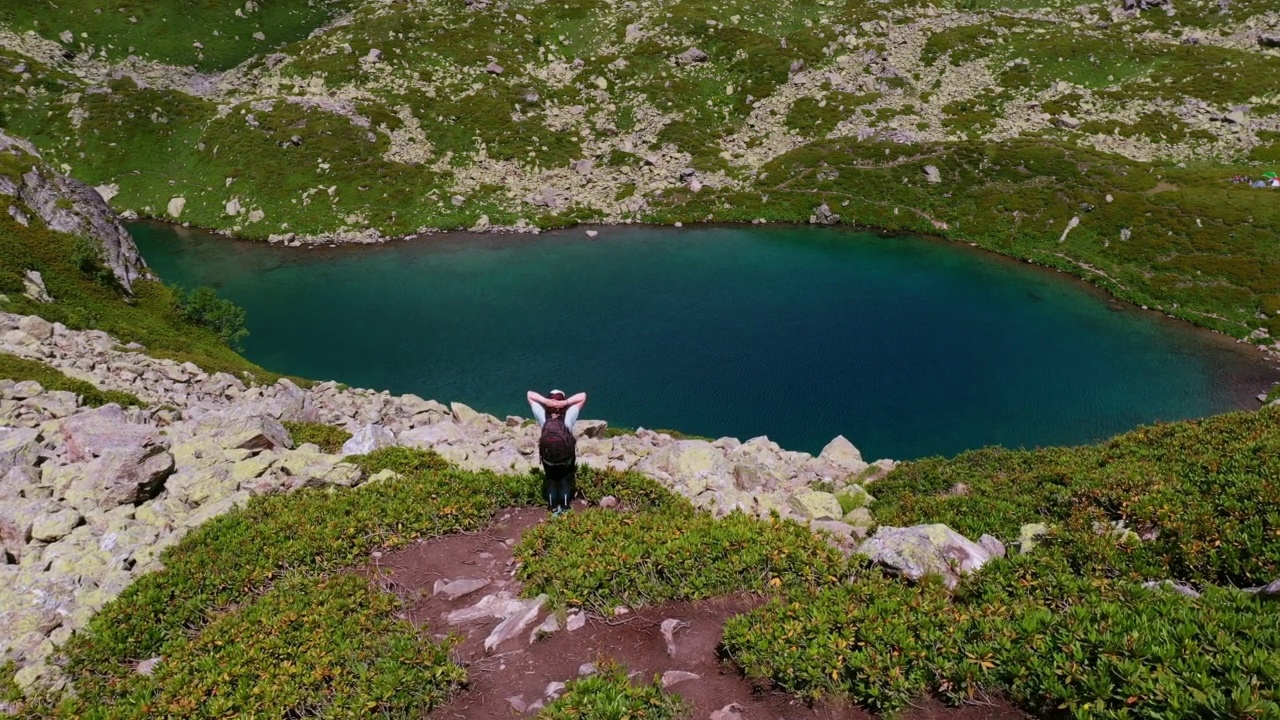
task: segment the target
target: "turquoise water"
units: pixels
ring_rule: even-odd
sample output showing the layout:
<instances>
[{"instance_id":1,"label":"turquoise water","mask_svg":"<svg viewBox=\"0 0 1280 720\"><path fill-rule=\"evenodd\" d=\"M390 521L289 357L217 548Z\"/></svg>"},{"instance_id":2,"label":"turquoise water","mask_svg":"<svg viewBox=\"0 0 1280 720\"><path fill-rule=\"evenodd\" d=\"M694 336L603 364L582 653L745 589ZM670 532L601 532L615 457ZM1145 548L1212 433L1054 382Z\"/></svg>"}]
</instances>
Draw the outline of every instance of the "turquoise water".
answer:
<instances>
[{"instance_id":1,"label":"turquoise water","mask_svg":"<svg viewBox=\"0 0 1280 720\"><path fill-rule=\"evenodd\" d=\"M165 280L188 287L210 285L248 310L247 357L278 372L466 403L493 414L529 414L523 400L526 389L589 391L588 415L621 426L667 427L710 436L768 436L788 448L817 451L834 435L844 434L868 456L905 459L998 444L1014 447L1089 442L1153 421L1186 418L1257 405L1251 396L1267 385L1267 368L1235 343L1108 300L1077 281L951 243L818 228L601 228L598 240L587 240L581 230L520 237L447 236L369 246L301 250L228 239L162 225L138 224L132 228L145 257Z\"/></svg>"}]
</instances>

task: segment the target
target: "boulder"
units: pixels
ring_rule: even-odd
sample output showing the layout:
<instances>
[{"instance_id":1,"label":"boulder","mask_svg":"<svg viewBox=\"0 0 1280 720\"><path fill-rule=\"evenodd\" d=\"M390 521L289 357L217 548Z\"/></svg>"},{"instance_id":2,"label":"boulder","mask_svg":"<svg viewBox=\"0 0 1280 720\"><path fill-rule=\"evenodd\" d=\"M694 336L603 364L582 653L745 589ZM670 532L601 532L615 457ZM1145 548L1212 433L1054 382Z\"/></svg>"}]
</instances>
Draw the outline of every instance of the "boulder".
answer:
<instances>
[{"instance_id":1,"label":"boulder","mask_svg":"<svg viewBox=\"0 0 1280 720\"><path fill-rule=\"evenodd\" d=\"M12 468L33 466L37 459L41 444L41 434L39 430L34 428L0 428L0 473L8 474Z\"/></svg>"},{"instance_id":2,"label":"boulder","mask_svg":"<svg viewBox=\"0 0 1280 720\"><path fill-rule=\"evenodd\" d=\"M26 553L26 546L32 539L33 527L37 519L58 511L60 506L56 501L49 499L9 499L0 504L0 548L20 562Z\"/></svg>"},{"instance_id":3,"label":"boulder","mask_svg":"<svg viewBox=\"0 0 1280 720\"><path fill-rule=\"evenodd\" d=\"M839 500L831 493L805 489L792 495L788 500L788 506L804 518L816 520L839 520L843 515Z\"/></svg>"},{"instance_id":4,"label":"boulder","mask_svg":"<svg viewBox=\"0 0 1280 720\"><path fill-rule=\"evenodd\" d=\"M859 472L867 466L860 452L851 442L842 435L836 437L823 448L818 457L821 460L841 468L847 469L852 472Z\"/></svg>"},{"instance_id":5,"label":"boulder","mask_svg":"<svg viewBox=\"0 0 1280 720\"><path fill-rule=\"evenodd\" d=\"M604 438L608 428L607 422L600 420L579 420L574 427L574 432L576 436L597 439Z\"/></svg>"},{"instance_id":6,"label":"boulder","mask_svg":"<svg viewBox=\"0 0 1280 720\"><path fill-rule=\"evenodd\" d=\"M459 402L452 402L450 408L455 423L466 424L470 423L481 416L479 412L464 404Z\"/></svg>"},{"instance_id":7,"label":"boulder","mask_svg":"<svg viewBox=\"0 0 1280 720\"><path fill-rule=\"evenodd\" d=\"M292 447L292 441L287 431L279 421L267 415L238 416L233 413L224 413L203 417L198 426L198 432L226 449L241 449L254 451L287 449Z\"/></svg>"},{"instance_id":8,"label":"boulder","mask_svg":"<svg viewBox=\"0 0 1280 720\"><path fill-rule=\"evenodd\" d=\"M366 454L378 449L395 445L396 439L390 430L381 425L372 423L364 426L345 442L340 451L341 456Z\"/></svg>"},{"instance_id":9,"label":"boulder","mask_svg":"<svg viewBox=\"0 0 1280 720\"><path fill-rule=\"evenodd\" d=\"M959 581L960 575L975 571L992 558L987 550L943 524L934 524L909 527L880 527L873 536L859 545L858 552L912 580L918 580L927 575L938 575L948 587L953 589Z\"/></svg>"},{"instance_id":10,"label":"boulder","mask_svg":"<svg viewBox=\"0 0 1280 720\"><path fill-rule=\"evenodd\" d=\"M933 165L927 165L923 168L925 173L927 182L931 184L936 184L941 183L942 179L939 171L937 167Z\"/></svg>"},{"instance_id":11,"label":"boulder","mask_svg":"<svg viewBox=\"0 0 1280 720\"><path fill-rule=\"evenodd\" d=\"M439 423L417 427L400 434L398 441L400 445L411 447L426 448L436 448L443 445L450 445L463 441L467 436L466 432L458 425L451 423Z\"/></svg>"},{"instance_id":12,"label":"boulder","mask_svg":"<svg viewBox=\"0 0 1280 720\"><path fill-rule=\"evenodd\" d=\"M174 197L168 201L166 210L170 217L176 219L180 217L185 207L187 201L185 197Z\"/></svg>"},{"instance_id":13,"label":"boulder","mask_svg":"<svg viewBox=\"0 0 1280 720\"><path fill-rule=\"evenodd\" d=\"M713 483L728 485L731 469L723 454L706 441L687 440L676 442L644 458L637 464L636 469L647 474L655 472L665 474L680 491L690 497L697 495Z\"/></svg>"},{"instance_id":14,"label":"boulder","mask_svg":"<svg viewBox=\"0 0 1280 720\"><path fill-rule=\"evenodd\" d=\"M64 507L54 512L42 515L33 522L31 529L31 538L36 541L50 543L57 542L71 533L83 520L81 514L73 509Z\"/></svg>"},{"instance_id":15,"label":"boulder","mask_svg":"<svg viewBox=\"0 0 1280 720\"><path fill-rule=\"evenodd\" d=\"M138 504L154 498L164 487L165 482L174 471L175 458L163 447L111 448L89 464L83 476L74 481L65 493L65 500L83 513L94 509L107 510L126 504Z\"/></svg>"},{"instance_id":16,"label":"boulder","mask_svg":"<svg viewBox=\"0 0 1280 720\"><path fill-rule=\"evenodd\" d=\"M705 62L709 59L707 53L695 47L691 47L675 57L675 63L681 66L685 66Z\"/></svg>"},{"instance_id":17,"label":"boulder","mask_svg":"<svg viewBox=\"0 0 1280 720\"><path fill-rule=\"evenodd\" d=\"M34 315L22 316L18 324L18 329L26 333L38 341L47 341L53 336L53 325L39 316Z\"/></svg>"},{"instance_id":18,"label":"boulder","mask_svg":"<svg viewBox=\"0 0 1280 720\"><path fill-rule=\"evenodd\" d=\"M1048 533L1048 526L1043 523L1029 523L1021 526L1017 543L1019 550L1019 554L1026 554L1032 551L1039 543L1039 538Z\"/></svg>"},{"instance_id":19,"label":"boulder","mask_svg":"<svg viewBox=\"0 0 1280 720\"><path fill-rule=\"evenodd\" d=\"M831 225L838 223L840 219L839 215L831 212L828 204L824 203L814 209L814 213L810 217L810 224Z\"/></svg>"},{"instance_id":20,"label":"boulder","mask_svg":"<svg viewBox=\"0 0 1280 720\"><path fill-rule=\"evenodd\" d=\"M160 439L157 427L129 422L123 409L118 404L108 404L96 409L84 411L65 419L61 425L67 448L69 461L78 462L99 457L111 450L138 450L158 443Z\"/></svg>"}]
</instances>

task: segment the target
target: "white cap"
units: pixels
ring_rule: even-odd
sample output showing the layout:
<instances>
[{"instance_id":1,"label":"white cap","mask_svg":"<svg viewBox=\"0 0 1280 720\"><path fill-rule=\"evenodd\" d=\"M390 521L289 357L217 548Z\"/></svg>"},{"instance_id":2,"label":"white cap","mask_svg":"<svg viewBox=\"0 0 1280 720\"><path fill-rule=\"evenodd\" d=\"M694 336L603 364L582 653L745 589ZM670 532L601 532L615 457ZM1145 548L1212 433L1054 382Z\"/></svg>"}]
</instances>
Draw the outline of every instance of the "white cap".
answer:
<instances>
[{"instance_id":1,"label":"white cap","mask_svg":"<svg viewBox=\"0 0 1280 720\"><path fill-rule=\"evenodd\" d=\"M553 396L557 394L558 394L562 396L566 396L566 395L563 391L559 390L552 390L549 394Z\"/></svg>"}]
</instances>

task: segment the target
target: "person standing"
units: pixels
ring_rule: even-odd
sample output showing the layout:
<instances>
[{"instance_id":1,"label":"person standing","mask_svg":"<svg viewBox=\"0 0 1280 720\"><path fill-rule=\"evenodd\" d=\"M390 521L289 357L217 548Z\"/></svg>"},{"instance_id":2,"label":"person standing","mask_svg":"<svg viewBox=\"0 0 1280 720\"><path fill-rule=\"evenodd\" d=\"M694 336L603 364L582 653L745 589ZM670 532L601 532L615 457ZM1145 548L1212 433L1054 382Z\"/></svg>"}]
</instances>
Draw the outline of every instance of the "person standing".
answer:
<instances>
[{"instance_id":1,"label":"person standing","mask_svg":"<svg viewBox=\"0 0 1280 720\"><path fill-rule=\"evenodd\" d=\"M561 390L552 390L547 398L534 391L529 391L526 397L540 429L539 454L544 472L543 494L553 515L559 515L568 511L576 491L576 440L573 434L573 427L588 396L583 392L567 398Z\"/></svg>"}]
</instances>

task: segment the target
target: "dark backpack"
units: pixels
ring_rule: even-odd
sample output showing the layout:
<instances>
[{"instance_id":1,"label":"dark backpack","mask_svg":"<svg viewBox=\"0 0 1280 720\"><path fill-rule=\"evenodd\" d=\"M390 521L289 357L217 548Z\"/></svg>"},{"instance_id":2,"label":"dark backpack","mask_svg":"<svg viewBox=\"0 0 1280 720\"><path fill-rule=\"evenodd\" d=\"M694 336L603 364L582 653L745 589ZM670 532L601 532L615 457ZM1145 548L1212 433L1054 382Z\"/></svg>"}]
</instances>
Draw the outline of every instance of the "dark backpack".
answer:
<instances>
[{"instance_id":1,"label":"dark backpack","mask_svg":"<svg viewBox=\"0 0 1280 720\"><path fill-rule=\"evenodd\" d=\"M551 465L569 465L575 463L576 440L571 432L565 424L562 416L552 416L547 419L542 428L539 446L539 454L543 463Z\"/></svg>"}]
</instances>

